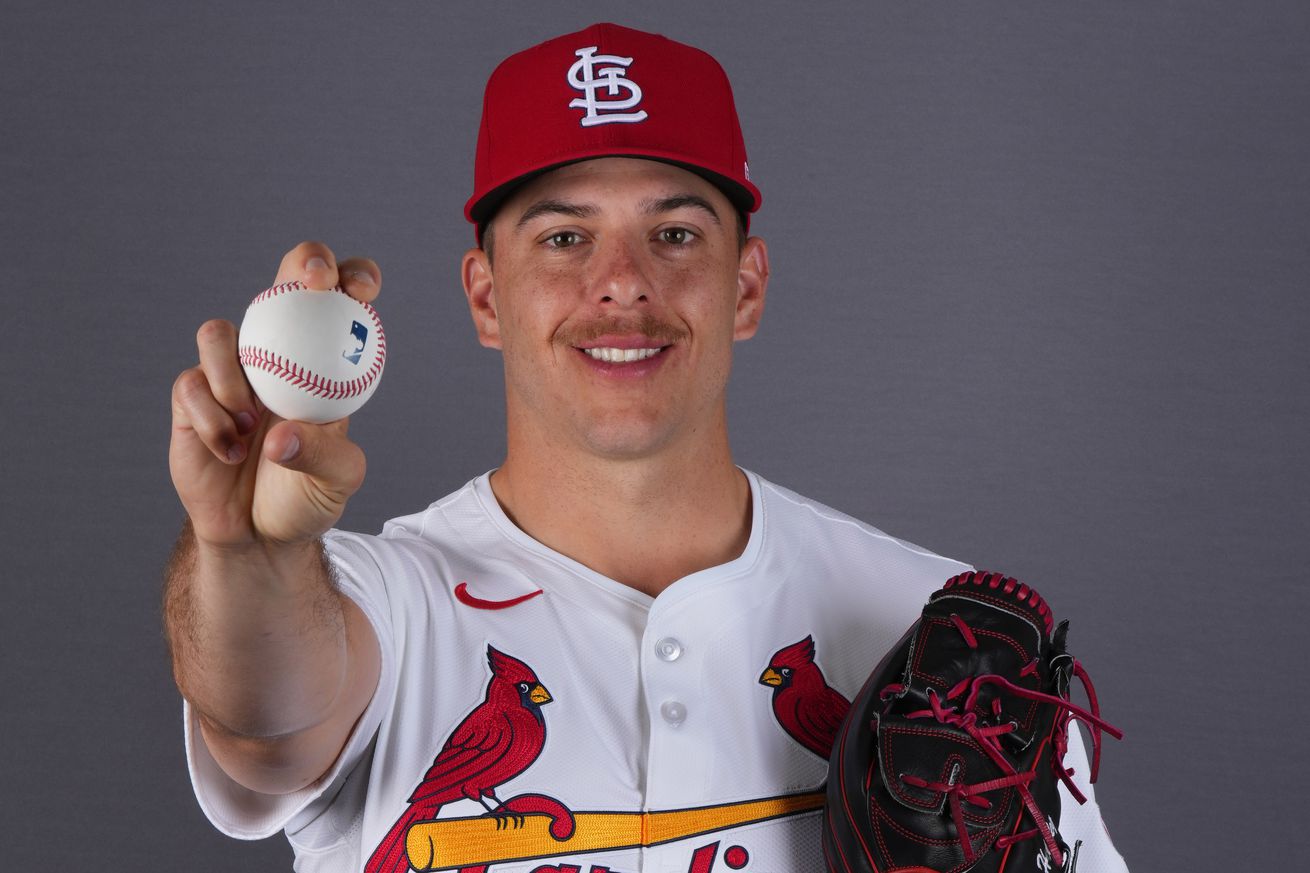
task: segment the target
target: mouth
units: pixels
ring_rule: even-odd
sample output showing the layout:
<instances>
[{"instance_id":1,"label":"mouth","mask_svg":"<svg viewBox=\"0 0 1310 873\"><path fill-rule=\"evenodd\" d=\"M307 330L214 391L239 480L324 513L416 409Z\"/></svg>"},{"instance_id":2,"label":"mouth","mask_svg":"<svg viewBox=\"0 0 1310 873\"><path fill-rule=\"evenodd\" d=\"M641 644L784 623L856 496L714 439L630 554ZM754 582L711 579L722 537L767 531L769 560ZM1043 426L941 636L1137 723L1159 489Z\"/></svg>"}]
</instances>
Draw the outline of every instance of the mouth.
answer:
<instances>
[{"instance_id":1,"label":"mouth","mask_svg":"<svg viewBox=\"0 0 1310 873\"><path fill-rule=\"evenodd\" d=\"M676 357L683 342L690 339L689 333L673 324L647 316L638 320L622 321L608 318L589 325L571 326L558 337L571 347L594 376L603 380L601 384L612 384L611 380L627 381L632 380L643 381L665 368Z\"/></svg>"},{"instance_id":2,"label":"mouth","mask_svg":"<svg viewBox=\"0 0 1310 873\"><path fill-rule=\"evenodd\" d=\"M669 346L660 346L658 347L632 348L598 347L578 349L591 358L602 362L614 364L632 363L649 359L663 352Z\"/></svg>"}]
</instances>

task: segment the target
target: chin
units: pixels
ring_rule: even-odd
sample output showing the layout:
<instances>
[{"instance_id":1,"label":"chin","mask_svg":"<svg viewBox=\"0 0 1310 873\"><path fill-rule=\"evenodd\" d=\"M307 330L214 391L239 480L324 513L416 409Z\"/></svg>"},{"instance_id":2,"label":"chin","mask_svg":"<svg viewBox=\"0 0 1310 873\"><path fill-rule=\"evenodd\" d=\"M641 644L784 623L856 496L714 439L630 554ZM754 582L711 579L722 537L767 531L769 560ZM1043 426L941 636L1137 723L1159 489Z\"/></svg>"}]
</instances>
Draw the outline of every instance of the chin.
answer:
<instances>
[{"instance_id":1,"label":"chin","mask_svg":"<svg viewBox=\"0 0 1310 873\"><path fill-rule=\"evenodd\" d=\"M614 460L633 460L648 457L657 454L673 442L673 434L667 426L661 427L653 423L613 422L588 428L583 435L583 442L593 454Z\"/></svg>"}]
</instances>

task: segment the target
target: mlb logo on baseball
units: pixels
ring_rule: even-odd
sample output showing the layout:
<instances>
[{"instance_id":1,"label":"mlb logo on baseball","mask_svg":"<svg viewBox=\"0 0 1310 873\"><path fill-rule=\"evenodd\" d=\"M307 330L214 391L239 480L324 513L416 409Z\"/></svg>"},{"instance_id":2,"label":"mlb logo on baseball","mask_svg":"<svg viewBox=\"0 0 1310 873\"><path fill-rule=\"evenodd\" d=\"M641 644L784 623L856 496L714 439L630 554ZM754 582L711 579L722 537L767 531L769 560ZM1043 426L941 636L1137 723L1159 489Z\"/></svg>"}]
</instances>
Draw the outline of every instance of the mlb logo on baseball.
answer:
<instances>
[{"instance_id":1,"label":"mlb logo on baseball","mask_svg":"<svg viewBox=\"0 0 1310 873\"><path fill-rule=\"evenodd\" d=\"M352 414L373 394L382 373L386 355L386 343L379 317L371 305L350 297L340 287L329 291L310 290L298 281L269 288L253 300L242 323L238 343L238 356L250 385L264 405L281 417L315 423L333 421Z\"/></svg>"},{"instance_id":2,"label":"mlb logo on baseball","mask_svg":"<svg viewBox=\"0 0 1310 873\"><path fill-rule=\"evenodd\" d=\"M368 329L357 321L352 321L350 328L350 336L354 342L350 343L353 347L342 352L342 357L354 364L358 365L362 357L363 351L367 345Z\"/></svg>"}]
</instances>

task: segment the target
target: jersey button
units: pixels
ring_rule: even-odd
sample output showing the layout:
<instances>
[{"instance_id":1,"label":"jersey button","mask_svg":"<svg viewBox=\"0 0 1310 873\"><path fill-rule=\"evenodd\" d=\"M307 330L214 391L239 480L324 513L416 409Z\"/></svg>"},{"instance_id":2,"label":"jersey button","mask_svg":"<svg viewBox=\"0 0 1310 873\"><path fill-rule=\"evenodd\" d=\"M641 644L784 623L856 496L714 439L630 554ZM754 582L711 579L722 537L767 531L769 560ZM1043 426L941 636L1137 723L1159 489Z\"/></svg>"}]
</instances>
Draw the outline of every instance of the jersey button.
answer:
<instances>
[{"instance_id":1,"label":"jersey button","mask_svg":"<svg viewBox=\"0 0 1310 873\"><path fill-rule=\"evenodd\" d=\"M661 715L667 723L675 727L681 724L685 720L687 713L685 705L677 701L669 700L661 704L660 711Z\"/></svg>"},{"instance_id":2,"label":"jersey button","mask_svg":"<svg viewBox=\"0 0 1310 873\"><path fill-rule=\"evenodd\" d=\"M658 657L662 660L668 662L672 662L677 660L683 652L683 646L677 639L670 637L666 637L659 640L655 646L655 650Z\"/></svg>"}]
</instances>

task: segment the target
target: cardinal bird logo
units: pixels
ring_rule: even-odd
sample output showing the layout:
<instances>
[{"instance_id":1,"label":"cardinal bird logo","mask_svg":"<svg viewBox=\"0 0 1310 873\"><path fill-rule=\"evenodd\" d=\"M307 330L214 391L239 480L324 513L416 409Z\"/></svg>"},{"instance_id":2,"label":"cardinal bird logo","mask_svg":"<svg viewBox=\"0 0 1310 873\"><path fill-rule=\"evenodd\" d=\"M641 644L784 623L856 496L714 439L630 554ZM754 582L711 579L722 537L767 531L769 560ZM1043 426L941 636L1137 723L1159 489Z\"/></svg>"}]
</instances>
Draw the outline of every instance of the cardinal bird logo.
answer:
<instances>
[{"instance_id":1,"label":"cardinal bird logo","mask_svg":"<svg viewBox=\"0 0 1310 873\"><path fill-rule=\"evenodd\" d=\"M374 851L365 868L366 873L407 873L410 867L406 853L406 832L412 823L435 819L438 811L444 804L463 799L479 801L491 815L513 815L495 795L497 787L521 774L542 753L546 732L541 707L553 699L528 665L488 645L487 652L491 673L484 700L458 724L409 798L410 805Z\"/></svg>"},{"instance_id":2,"label":"cardinal bird logo","mask_svg":"<svg viewBox=\"0 0 1310 873\"><path fill-rule=\"evenodd\" d=\"M772 707L779 724L790 737L824 760L828 760L838 730L850 707L850 702L827 684L822 672L815 662L815 642L810 634L802 640L778 650L759 679L760 684L773 687Z\"/></svg>"}]
</instances>

